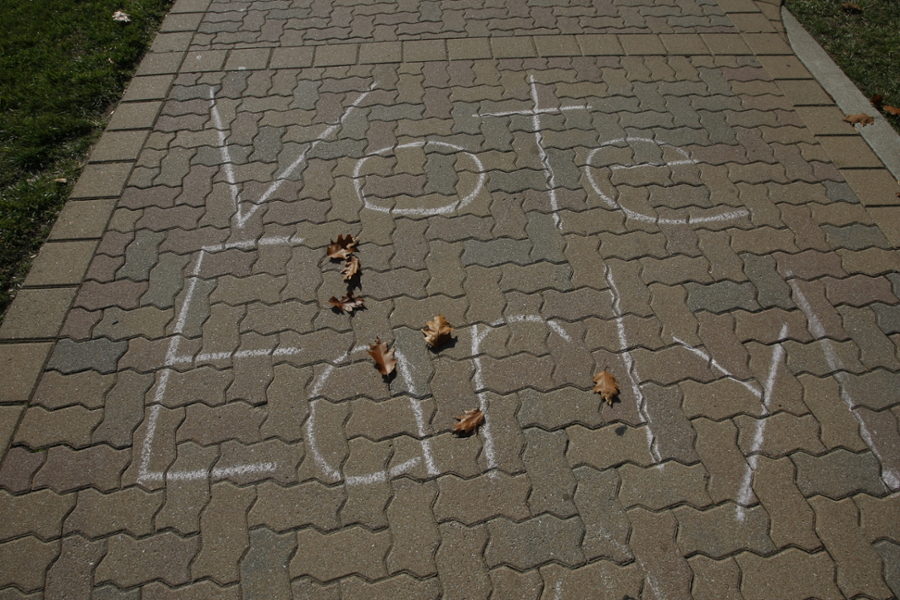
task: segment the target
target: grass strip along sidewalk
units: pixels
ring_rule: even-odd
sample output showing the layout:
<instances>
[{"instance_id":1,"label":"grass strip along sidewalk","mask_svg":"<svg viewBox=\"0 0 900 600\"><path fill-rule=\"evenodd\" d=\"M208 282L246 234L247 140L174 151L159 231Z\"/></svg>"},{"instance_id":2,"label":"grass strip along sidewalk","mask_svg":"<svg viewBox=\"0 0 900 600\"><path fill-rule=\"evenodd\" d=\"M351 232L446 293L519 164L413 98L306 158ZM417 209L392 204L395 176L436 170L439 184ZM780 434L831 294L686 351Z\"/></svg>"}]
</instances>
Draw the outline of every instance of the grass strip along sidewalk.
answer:
<instances>
[{"instance_id":1,"label":"grass strip along sidewalk","mask_svg":"<svg viewBox=\"0 0 900 600\"><path fill-rule=\"evenodd\" d=\"M827 52L844 72L869 99L878 94L883 97L883 104L900 108L900 0L786 0L786 7ZM900 116L881 111L895 129L900 133ZM873 107L871 115L877 109Z\"/></svg>"},{"instance_id":2,"label":"grass strip along sidewalk","mask_svg":"<svg viewBox=\"0 0 900 600\"><path fill-rule=\"evenodd\" d=\"M31 256L39 249L79 174L88 151L104 126L104 115L119 97L171 4L171 0L7 0L0 3L0 316L5 311L29 265ZM115 11L123 11L130 18L129 22L113 20Z\"/></svg>"}]
</instances>

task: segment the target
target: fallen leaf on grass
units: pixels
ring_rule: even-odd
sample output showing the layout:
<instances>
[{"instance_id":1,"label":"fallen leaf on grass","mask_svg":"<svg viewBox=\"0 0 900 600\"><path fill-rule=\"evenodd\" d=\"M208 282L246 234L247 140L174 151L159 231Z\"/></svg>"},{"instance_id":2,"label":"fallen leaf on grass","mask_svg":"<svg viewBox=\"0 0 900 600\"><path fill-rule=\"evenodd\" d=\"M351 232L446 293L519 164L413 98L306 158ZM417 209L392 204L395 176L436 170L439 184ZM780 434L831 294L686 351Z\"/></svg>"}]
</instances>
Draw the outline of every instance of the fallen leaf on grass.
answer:
<instances>
[{"instance_id":1,"label":"fallen leaf on grass","mask_svg":"<svg viewBox=\"0 0 900 600\"><path fill-rule=\"evenodd\" d=\"M852 125L859 124L863 126L875 123L874 122L874 118L872 116L862 113L857 114L848 115L843 118L843 121L850 123Z\"/></svg>"},{"instance_id":2,"label":"fallen leaf on grass","mask_svg":"<svg viewBox=\"0 0 900 600\"><path fill-rule=\"evenodd\" d=\"M114 21L127 23L131 21L131 19L129 15L123 11L118 10L113 13L112 17Z\"/></svg>"},{"instance_id":3,"label":"fallen leaf on grass","mask_svg":"<svg viewBox=\"0 0 900 600\"><path fill-rule=\"evenodd\" d=\"M842 6L845 12L849 14L861 14L863 11L862 7L855 3L844 3Z\"/></svg>"},{"instance_id":4,"label":"fallen leaf on grass","mask_svg":"<svg viewBox=\"0 0 900 600\"><path fill-rule=\"evenodd\" d=\"M472 410L465 411L464 414L456 417L459 422L455 424L453 432L460 435L468 435L476 431L479 426L484 422L484 415L482 411L478 409L470 409Z\"/></svg>"},{"instance_id":5,"label":"fallen leaf on grass","mask_svg":"<svg viewBox=\"0 0 900 600\"><path fill-rule=\"evenodd\" d=\"M360 275L360 264L359 259L355 256L352 255L347 257L345 264L341 271L344 280L349 281Z\"/></svg>"},{"instance_id":6,"label":"fallen leaf on grass","mask_svg":"<svg viewBox=\"0 0 900 600\"><path fill-rule=\"evenodd\" d=\"M883 96L880 94L875 94L870 100L871 105L877 109L881 110L883 101Z\"/></svg>"},{"instance_id":7,"label":"fallen leaf on grass","mask_svg":"<svg viewBox=\"0 0 900 600\"><path fill-rule=\"evenodd\" d=\"M619 389L616 381L613 375L604 370L596 374L593 379L595 385L592 392L599 393L608 405L612 405L614 397L618 395Z\"/></svg>"},{"instance_id":8,"label":"fallen leaf on grass","mask_svg":"<svg viewBox=\"0 0 900 600\"><path fill-rule=\"evenodd\" d=\"M900 116L900 108L888 105L884 105L883 110L888 113L896 116Z\"/></svg>"},{"instance_id":9,"label":"fallen leaf on grass","mask_svg":"<svg viewBox=\"0 0 900 600\"><path fill-rule=\"evenodd\" d=\"M364 302L363 298L353 296L352 292L348 292L348 294L340 299L333 296L329 299L329 303L339 310L346 312L351 312L356 309L364 307Z\"/></svg>"},{"instance_id":10,"label":"fallen leaf on grass","mask_svg":"<svg viewBox=\"0 0 900 600\"><path fill-rule=\"evenodd\" d=\"M449 341L453 329L442 315L438 315L431 321L426 321L426 328L422 329L426 342L431 346L436 348L444 344Z\"/></svg>"},{"instance_id":11,"label":"fallen leaf on grass","mask_svg":"<svg viewBox=\"0 0 900 600\"><path fill-rule=\"evenodd\" d=\"M327 249L327 256L332 259L336 259L340 260L347 259L356 249L358 238L352 236L348 234L347 236L339 235L336 241L331 242Z\"/></svg>"},{"instance_id":12,"label":"fallen leaf on grass","mask_svg":"<svg viewBox=\"0 0 900 600\"><path fill-rule=\"evenodd\" d=\"M387 376L395 370L397 361L394 357L394 349L388 349L387 344L376 337L375 343L370 345L369 355L375 360L377 369L383 376Z\"/></svg>"}]
</instances>

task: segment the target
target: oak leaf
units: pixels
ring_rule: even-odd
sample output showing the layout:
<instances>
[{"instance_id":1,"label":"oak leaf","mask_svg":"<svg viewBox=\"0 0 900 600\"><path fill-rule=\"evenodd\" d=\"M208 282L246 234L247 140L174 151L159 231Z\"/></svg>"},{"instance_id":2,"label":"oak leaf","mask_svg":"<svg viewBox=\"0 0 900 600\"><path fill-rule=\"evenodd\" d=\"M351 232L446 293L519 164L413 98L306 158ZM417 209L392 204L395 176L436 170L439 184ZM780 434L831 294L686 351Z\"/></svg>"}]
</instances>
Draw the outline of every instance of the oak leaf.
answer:
<instances>
[{"instance_id":1,"label":"oak leaf","mask_svg":"<svg viewBox=\"0 0 900 600\"><path fill-rule=\"evenodd\" d=\"M900 116L900 108L888 105L884 105L883 110L888 113L896 116Z\"/></svg>"},{"instance_id":2,"label":"oak leaf","mask_svg":"<svg viewBox=\"0 0 900 600\"><path fill-rule=\"evenodd\" d=\"M881 110L883 101L883 96L880 94L875 94L870 100L871 105L877 109Z\"/></svg>"},{"instance_id":3,"label":"oak leaf","mask_svg":"<svg viewBox=\"0 0 900 600\"><path fill-rule=\"evenodd\" d=\"M863 126L875 123L874 122L874 118L872 116L862 113L848 115L843 118L843 121L850 123L852 125L859 124Z\"/></svg>"},{"instance_id":4,"label":"oak leaf","mask_svg":"<svg viewBox=\"0 0 900 600\"><path fill-rule=\"evenodd\" d=\"M360 272L360 264L359 260L356 256L350 255L347 258L341 272L345 281L349 281L359 276Z\"/></svg>"},{"instance_id":5,"label":"oak leaf","mask_svg":"<svg viewBox=\"0 0 900 600\"><path fill-rule=\"evenodd\" d=\"M340 260L347 259L357 248L358 238L349 235L339 235L336 241L331 242L327 249L327 256L332 259L336 259Z\"/></svg>"},{"instance_id":6,"label":"oak leaf","mask_svg":"<svg viewBox=\"0 0 900 600\"><path fill-rule=\"evenodd\" d=\"M426 342L431 346L436 348L441 346L450 340L453 329L445 318L441 315L436 315L432 321L426 321L426 328L422 329Z\"/></svg>"},{"instance_id":7,"label":"oak leaf","mask_svg":"<svg viewBox=\"0 0 900 600\"><path fill-rule=\"evenodd\" d=\"M329 303L341 311L347 312L351 312L356 309L362 308L364 306L364 302L363 298L353 296L352 292L348 292L345 296L340 299L333 296L329 299Z\"/></svg>"},{"instance_id":8,"label":"oak leaf","mask_svg":"<svg viewBox=\"0 0 900 600\"><path fill-rule=\"evenodd\" d=\"M453 432L459 435L469 435L477 431L477 429L484 421L484 413L478 409L472 409L464 412L464 414L456 417L459 422L455 424Z\"/></svg>"},{"instance_id":9,"label":"oak leaf","mask_svg":"<svg viewBox=\"0 0 900 600\"><path fill-rule=\"evenodd\" d=\"M395 370L397 362L394 356L394 349L388 349L387 344L376 337L375 343L370 345L368 353L375 360L378 371L384 376L388 376Z\"/></svg>"},{"instance_id":10,"label":"oak leaf","mask_svg":"<svg viewBox=\"0 0 900 600\"><path fill-rule=\"evenodd\" d=\"M617 396L620 391L614 376L605 370L598 373L594 376L593 381L595 385L592 392L599 393L609 406L613 404L613 398Z\"/></svg>"}]
</instances>

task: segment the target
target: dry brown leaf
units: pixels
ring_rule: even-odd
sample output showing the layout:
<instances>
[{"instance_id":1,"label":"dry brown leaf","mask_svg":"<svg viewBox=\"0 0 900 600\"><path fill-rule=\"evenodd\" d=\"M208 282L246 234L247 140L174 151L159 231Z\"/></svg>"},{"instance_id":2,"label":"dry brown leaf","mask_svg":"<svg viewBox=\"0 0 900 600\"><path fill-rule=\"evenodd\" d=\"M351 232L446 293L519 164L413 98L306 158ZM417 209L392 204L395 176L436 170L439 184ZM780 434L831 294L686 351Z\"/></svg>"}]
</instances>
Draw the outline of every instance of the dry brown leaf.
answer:
<instances>
[{"instance_id":1,"label":"dry brown leaf","mask_svg":"<svg viewBox=\"0 0 900 600\"><path fill-rule=\"evenodd\" d=\"M883 96L880 94L875 94L870 100L871 105L877 109L881 110L883 101Z\"/></svg>"},{"instance_id":2,"label":"dry brown leaf","mask_svg":"<svg viewBox=\"0 0 900 600\"><path fill-rule=\"evenodd\" d=\"M478 409L472 409L464 412L464 414L456 417L459 422L455 424L453 432L462 435L468 435L476 431L479 426L484 422L484 413Z\"/></svg>"},{"instance_id":3,"label":"dry brown leaf","mask_svg":"<svg viewBox=\"0 0 900 600\"><path fill-rule=\"evenodd\" d=\"M888 105L884 105L883 110L888 113L893 115L900 116L900 108Z\"/></svg>"},{"instance_id":4,"label":"dry brown leaf","mask_svg":"<svg viewBox=\"0 0 900 600\"><path fill-rule=\"evenodd\" d=\"M348 256L342 269L343 278L345 281L349 281L360 275L360 264L359 259L355 256L351 255Z\"/></svg>"},{"instance_id":5,"label":"dry brown leaf","mask_svg":"<svg viewBox=\"0 0 900 600\"><path fill-rule=\"evenodd\" d=\"M842 6L845 12L849 14L861 14L863 11L862 7L855 3L844 3Z\"/></svg>"},{"instance_id":6,"label":"dry brown leaf","mask_svg":"<svg viewBox=\"0 0 900 600\"><path fill-rule=\"evenodd\" d=\"M596 374L592 380L596 384L593 389L594 393L599 393L609 406L613 404L613 398L619 394L619 388L613 375L604 370Z\"/></svg>"},{"instance_id":7,"label":"dry brown leaf","mask_svg":"<svg viewBox=\"0 0 900 600\"><path fill-rule=\"evenodd\" d=\"M333 296L329 299L329 303L338 309L345 312L351 312L356 309L362 308L364 306L364 302L363 298L353 296L352 292L347 292L349 293L340 299Z\"/></svg>"},{"instance_id":8,"label":"dry brown leaf","mask_svg":"<svg viewBox=\"0 0 900 600\"><path fill-rule=\"evenodd\" d=\"M859 114L848 115L843 118L843 121L850 123L852 125L859 124L863 126L875 123L874 122L874 118L872 116L862 113L857 113Z\"/></svg>"},{"instance_id":9,"label":"dry brown leaf","mask_svg":"<svg viewBox=\"0 0 900 600\"><path fill-rule=\"evenodd\" d=\"M387 376L395 370L397 361L394 357L394 349L388 349L387 344L376 337L375 343L370 345L369 355L375 360L377 369L383 376Z\"/></svg>"},{"instance_id":10,"label":"dry brown leaf","mask_svg":"<svg viewBox=\"0 0 900 600\"><path fill-rule=\"evenodd\" d=\"M327 249L327 256L332 259L337 259L341 260L346 259L357 249L358 238L349 235L339 235L336 241L331 242Z\"/></svg>"},{"instance_id":11,"label":"dry brown leaf","mask_svg":"<svg viewBox=\"0 0 900 600\"><path fill-rule=\"evenodd\" d=\"M448 342L451 338L451 334L453 329L445 318L441 315L437 315L432 321L426 321L426 328L422 329L426 342L431 346L437 348Z\"/></svg>"}]
</instances>

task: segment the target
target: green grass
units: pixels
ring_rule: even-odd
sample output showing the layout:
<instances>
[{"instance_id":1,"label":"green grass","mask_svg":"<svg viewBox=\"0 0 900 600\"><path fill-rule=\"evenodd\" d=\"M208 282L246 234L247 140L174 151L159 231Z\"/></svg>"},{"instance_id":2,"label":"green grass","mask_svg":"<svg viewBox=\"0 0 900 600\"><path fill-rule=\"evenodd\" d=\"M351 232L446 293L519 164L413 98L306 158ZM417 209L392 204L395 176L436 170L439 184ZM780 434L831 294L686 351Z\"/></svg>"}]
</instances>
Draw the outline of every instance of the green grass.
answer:
<instances>
[{"instance_id":1,"label":"green grass","mask_svg":"<svg viewBox=\"0 0 900 600\"><path fill-rule=\"evenodd\" d=\"M882 95L884 104L900 108L900 0L850 0L862 8L861 14L851 14L844 10L842 5L849 0L786 0L786 6L866 96ZM900 117L885 114L889 122L900 132Z\"/></svg>"},{"instance_id":2,"label":"green grass","mask_svg":"<svg viewBox=\"0 0 900 600\"><path fill-rule=\"evenodd\" d=\"M80 171L88 150L104 126L104 114L120 96L172 0L0 0L0 315L5 311L28 267L31 257L43 242ZM128 13L133 21L126 24L111 19L117 9Z\"/></svg>"}]
</instances>

